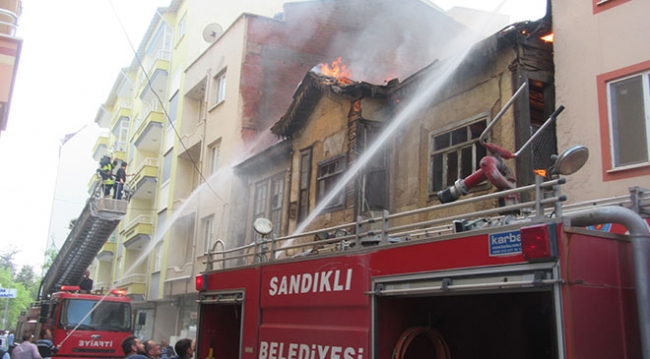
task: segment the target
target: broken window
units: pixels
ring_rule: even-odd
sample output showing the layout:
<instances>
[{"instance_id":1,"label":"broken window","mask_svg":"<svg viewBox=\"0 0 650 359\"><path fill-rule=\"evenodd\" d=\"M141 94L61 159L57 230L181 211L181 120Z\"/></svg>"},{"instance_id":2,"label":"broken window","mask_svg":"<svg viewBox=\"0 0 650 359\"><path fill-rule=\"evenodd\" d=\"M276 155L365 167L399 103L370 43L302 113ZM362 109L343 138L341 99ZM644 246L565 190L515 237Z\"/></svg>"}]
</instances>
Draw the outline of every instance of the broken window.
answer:
<instances>
[{"instance_id":1,"label":"broken window","mask_svg":"<svg viewBox=\"0 0 650 359\"><path fill-rule=\"evenodd\" d=\"M388 192L386 167L387 169L386 146L381 146L364 167L363 173L361 177L360 194L359 202L361 206L361 212L373 210L382 210L388 208ZM359 140L359 148L365 151L372 145L380 133L381 125L377 123L366 122L361 124L358 138Z\"/></svg>"},{"instance_id":2,"label":"broken window","mask_svg":"<svg viewBox=\"0 0 650 359\"><path fill-rule=\"evenodd\" d=\"M482 157L486 156L486 150L479 142L479 138L481 134L485 129L487 125L487 117L482 117L481 119L443 133L431 134L430 139L430 192L436 192L445 188L451 185L458 179L464 178L471 174L479 167L479 163Z\"/></svg>"},{"instance_id":3,"label":"broken window","mask_svg":"<svg viewBox=\"0 0 650 359\"><path fill-rule=\"evenodd\" d=\"M275 239L281 235L282 219L282 214L284 187L284 179L285 175L284 172L274 176L260 181L255 184L255 190L253 208L253 218L252 223L259 218L268 218L273 224L272 234ZM261 236L257 232L253 231L253 238L258 240Z\"/></svg>"},{"instance_id":4,"label":"broken window","mask_svg":"<svg viewBox=\"0 0 650 359\"><path fill-rule=\"evenodd\" d=\"M341 155L334 158L319 163L318 168L318 175L317 180L318 184L317 203L320 203L334 189L346 168L346 155ZM345 190L340 190L327 204L325 208L329 209L339 207L343 205L345 200Z\"/></svg>"},{"instance_id":5,"label":"broken window","mask_svg":"<svg viewBox=\"0 0 650 359\"><path fill-rule=\"evenodd\" d=\"M645 72L609 82L607 87L608 91L609 118L613 160L612 167L621 167L649 162L650 145L648 140L650 136L650 70Z\"/></svg>"},{"instance_id":6,"label":"broken window","mask_svg":"<svg viewBox=\"0 0 650 359\"><path fill-rule=\"evenodd\" d=\"M309 213L309 204L310 182L311 164L312 150L310 148L300 152L300 167L299 190L298 205L297 222L299 223L307 217Z\"/></svg>"}]
</instances>

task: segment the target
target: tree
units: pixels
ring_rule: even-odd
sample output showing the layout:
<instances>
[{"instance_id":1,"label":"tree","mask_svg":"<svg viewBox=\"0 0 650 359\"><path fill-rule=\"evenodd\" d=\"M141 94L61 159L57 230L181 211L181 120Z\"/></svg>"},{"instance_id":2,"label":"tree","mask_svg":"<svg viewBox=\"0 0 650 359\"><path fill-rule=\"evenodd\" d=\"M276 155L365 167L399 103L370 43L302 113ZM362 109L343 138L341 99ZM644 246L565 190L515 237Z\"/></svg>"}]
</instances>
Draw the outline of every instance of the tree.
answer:
<instances>
[{"instance_id":1,"label":"tree","mask_svg":"<svg viewBox=\"0 0 650 359\"><path fill-rule=\"evenodd\" d=\"M17 274L16 271L16 265L14 262L14 255L19 252L15 247L10 247L0 254L0 285L4 288L16 289L17 293L16 298L0 300L3 315L4 313L5 300L8 304L7 317L5 318L5 329L13 329L16 327L17 319L21 312L29 307L30 303L36 300L40 279L34 272L34 269L30 266L23 266Z\"/></svg>"},{"instance_id":2,"label":"tree","mask_svg":"<svg viewBox=\"0 0 650 359\"><path fill-rule=\"evenodd\" d=\"M59 250L56 245L54 240L52 240L50 245L48 249L46 249L45 254L45 258L44 263L42 267L42 271L43 275L47 272L54 262L54 261L58 254Z\"/></svg>"},{"instance_id":3,"label":"tree","mask_svg":"<svg viewBox=\"0 0 650 359\"><path fill-rule=\"evenodd\" d=\"M12 277L15 273L15 265L13 261L15 254L19 252L19 251L14 245L10 246L1 253L0 254L0 268L5 269L9 269Z\"/></svg>"},{"instance_id":4,"label":"tree","mask_svg":"<svg viewBox=\"0 0 650 359\"><path fill-rule=\"evenodd\" d=\"M4 314L5 301L9 301L8 306L7 316L5 319L5 329L14 329L17 323L17 319L21 312L29 307L29 305L35 298L31 296L27 289L26 289L22 283L17 283L12 280L12 274L10 268L0 268L0 285L5 288L17 289L17 296L16 298L0 300L1 305Z\"/></svg>"},{"instance_id":5,"label":"tree","mask_svg":"<svg viewBox=\"0 0 650 359\"><path fill-rule=\"evenodd\" d=\"M30 266L23 266L14 279L14 282L23 284L23 285L27 290L31 298L37 298L38 293L40 278L37 278L33 268Z\"/></svg>"}]
</instances>

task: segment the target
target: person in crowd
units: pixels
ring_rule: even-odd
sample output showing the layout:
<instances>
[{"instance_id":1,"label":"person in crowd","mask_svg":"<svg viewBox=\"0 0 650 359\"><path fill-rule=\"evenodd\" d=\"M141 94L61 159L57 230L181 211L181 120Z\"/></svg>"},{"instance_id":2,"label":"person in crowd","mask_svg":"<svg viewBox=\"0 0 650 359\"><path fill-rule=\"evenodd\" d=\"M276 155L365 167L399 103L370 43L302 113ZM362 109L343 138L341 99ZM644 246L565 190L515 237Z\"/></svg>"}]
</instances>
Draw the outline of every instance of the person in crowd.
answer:
<instances>
[{"instance_id":1,"label":"person in crowd","mask_svg":"<svg viewBox=\"0 0 650 359\"><path fill-rule=\"evenodd\" d=\"M161 354L161 358L164 359L169 359L175 356L175 353L173 347L169 345L167 340L166 339L162 339L160 344Z\"/></svg>"},{"instance_id":2,"label":"person in crowd","mask_svg":"<svg viewBox=\"0 0 650 359\"><path fill-rule=\"evenodd\" d=\"M121 201L125 182L126 184L126 177L128 176L126 173L127 162L123 161L122 162L116 173L115 178L114 191L113 198Z\"/></svg>"},{"instance_id":3,"label":"person in crowd","mask_svg":"<svg viewBox=\"0 0 650 359\"><path fill-rule=\"evenodd\" d=\"M14 359L43 359L38 350L37 346L33 342L34 335L32 334L25 333L22 338L22 342L13 348L11 356Z\"/></svg>"},{"instance_id":4,"label":"person in crowd","mask_svg":"<svg viewBox=\"0 0 650 359\"><path fill-rule=\"evenodd\" d=\"M82 279L79 285L80 291L83 293L90 293L92 289L93 285L93 280L89 277L90 275L90 271L86 270Z\"/></svg>"},{"instance_id":5,"label":"person in crowd","mask_svg":"<svg viewBox=\"0 0 650 359\"><path fill-rule=\"evenodd\" d=\"M12 347L14 344L14 338L15 334L13 330L10 330L8 335L7 338L7 343L8 347Z\"/></svg>"},{"instance_id":6,"label":"person in crowd","mask_svg":"<svg viewBox=\"0 0 650 359\"><path fill-rule=\"evenodd\" d=\"M146 340L144 343L145 352L147 357L151 359L159 359L161 355L161 350L160 345L159 345L153 340Z\"/></svg>"},{"instance_id":7,"label":"person in crowd","mask_svg":"<svg viewBox=\"0 0 650 359\"><path fill-rule=\"evenodd\" d=\"M193 357L194 353L194 342L188 338L184 338L177 341L174 347L179 359L189 359Z\"/></svg>"},{"instance_id":8,"label":"person in crowd","mask_svg":"<svg viewBox=\"0 0 650 359\"><path fill-rule=\"evenodd\" d=\"M141 354L145 352L144 346L138 338L134 336L129 336L122 341L122 348L124 352L125 358L134 359L148 359L147 355Z\"/></svg>"},{"instance_id":9,"label":"person in crowd","mask_svg":"<svg viewBox=\"0 0 650 359\"><path fill-rule=\"evenodd\" d=\"M40 338L37 342L36 345L40 355L45 359L50 358L60 349L54 345L52 341L52 334L50 329L42 329L40 333Z\"/></svg>"}]
</instances>

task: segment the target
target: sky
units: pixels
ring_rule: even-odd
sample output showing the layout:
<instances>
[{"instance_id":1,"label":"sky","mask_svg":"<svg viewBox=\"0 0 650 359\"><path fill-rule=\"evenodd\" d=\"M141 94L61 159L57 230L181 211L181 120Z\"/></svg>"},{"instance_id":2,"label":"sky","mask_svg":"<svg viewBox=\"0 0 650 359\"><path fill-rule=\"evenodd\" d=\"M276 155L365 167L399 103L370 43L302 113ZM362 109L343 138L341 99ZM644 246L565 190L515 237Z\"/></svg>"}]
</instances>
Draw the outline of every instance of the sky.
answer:
<instances>
[{"instance_id":1,"label":"sky","mask_svg":"<svg viewBox=\"0 0 650 359\"><path fill-rule=\"evenodd\" d=\"M56 234L56 238L65 237L69 221L78 216L88 196L87 187L97 165L92 156L92 148L100 132L94 122L99 106L104 103L121 68L129 66L133 58L130 42L137 48L157 8L170 5L170 0L24 0L17 36L24 39L7 128L0 136L0 176L4 185L0 187L0 252L16 248L15 262L18 266L31 265L39 274L49 236ZM545 10L545 0L432 0L446 11L456 6L492 11L496 9L510 16L510 22L543 17ZM64 135L80 131L77 135L67 142L59 162L59 153Z\"/></svg>"}]
</instances>

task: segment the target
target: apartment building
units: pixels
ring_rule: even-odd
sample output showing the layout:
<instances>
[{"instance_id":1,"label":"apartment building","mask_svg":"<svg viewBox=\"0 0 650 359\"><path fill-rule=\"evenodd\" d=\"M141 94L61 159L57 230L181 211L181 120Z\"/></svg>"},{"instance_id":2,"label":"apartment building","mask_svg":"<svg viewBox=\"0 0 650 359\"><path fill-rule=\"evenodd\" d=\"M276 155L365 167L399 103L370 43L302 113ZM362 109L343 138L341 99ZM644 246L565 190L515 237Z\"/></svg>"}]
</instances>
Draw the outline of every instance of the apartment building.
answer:
<instances>
[{"instance_id":1,"label":"apartment building","mask_svg":"<svg viewBox=\"0 0 650 359\"><path fill-rule=\"evenodd\" d=\"M627 195L629 187L640 186L646 188L650 187L650 48L647 44L647 38L650 28L645 16L650 10L650 3L646 1L614 0L594 0L578 2L553 1L555 84L557 103L567 107L557 122L558 147L565 148L577 144L588 146L590 157L584 169L574 175L567 189L571 193L569 201L580 202Z\"/></svg>"},{"instance_id":2,"label":"apartment building","mask_svg":"<svg viewBox=\"0 0 650 359\"><path fill-rule=\"evenodd\" d=\"M110 132L107 137L98 139L94 152L97 159L107 152L129 164L127 173L134 173L128 180L132 192L126 217L100 253L93 269L99 284L128 290L138 314L138 336L159 339L174 336L193 336L196 320L194 276L204 269L207 251L215 246L233 247L246 241L251 228L244 217L232 215L248 208L244 197L247 183L233 175L232 167L250 156L268 148L279 140L268 129L282 115L305 71L318 64L344 58L364 77L384 81L386 75L406 77L439 56L448 47L442 46L449 35L467 30L436 8L416 0L394 6L391 1L343 0L287 3L282 13L269 17L246 13L246 1L238 8L241 15L234 20L220 12L220 3L205 1L173 1L169 7L159 9L138 49L138 57L118 75L106 101L99 109L95 121ZM280 227L277 232L286 234L289 227ZM394 21L403 18L412 19L410 23Z\"/></svg>"},{"instance_id":3,"label":"apartment building","mask_svg":"<svg viewBox=\"0 0 650 359\"><path fill-rule=\"evenodd\" d=\"M22 39L15 36L18 24L18 20L21 13L22 0L2 0L0 3L0 132L6 130L16 75L22 47Z\"/></svg>"}]
</instances>

